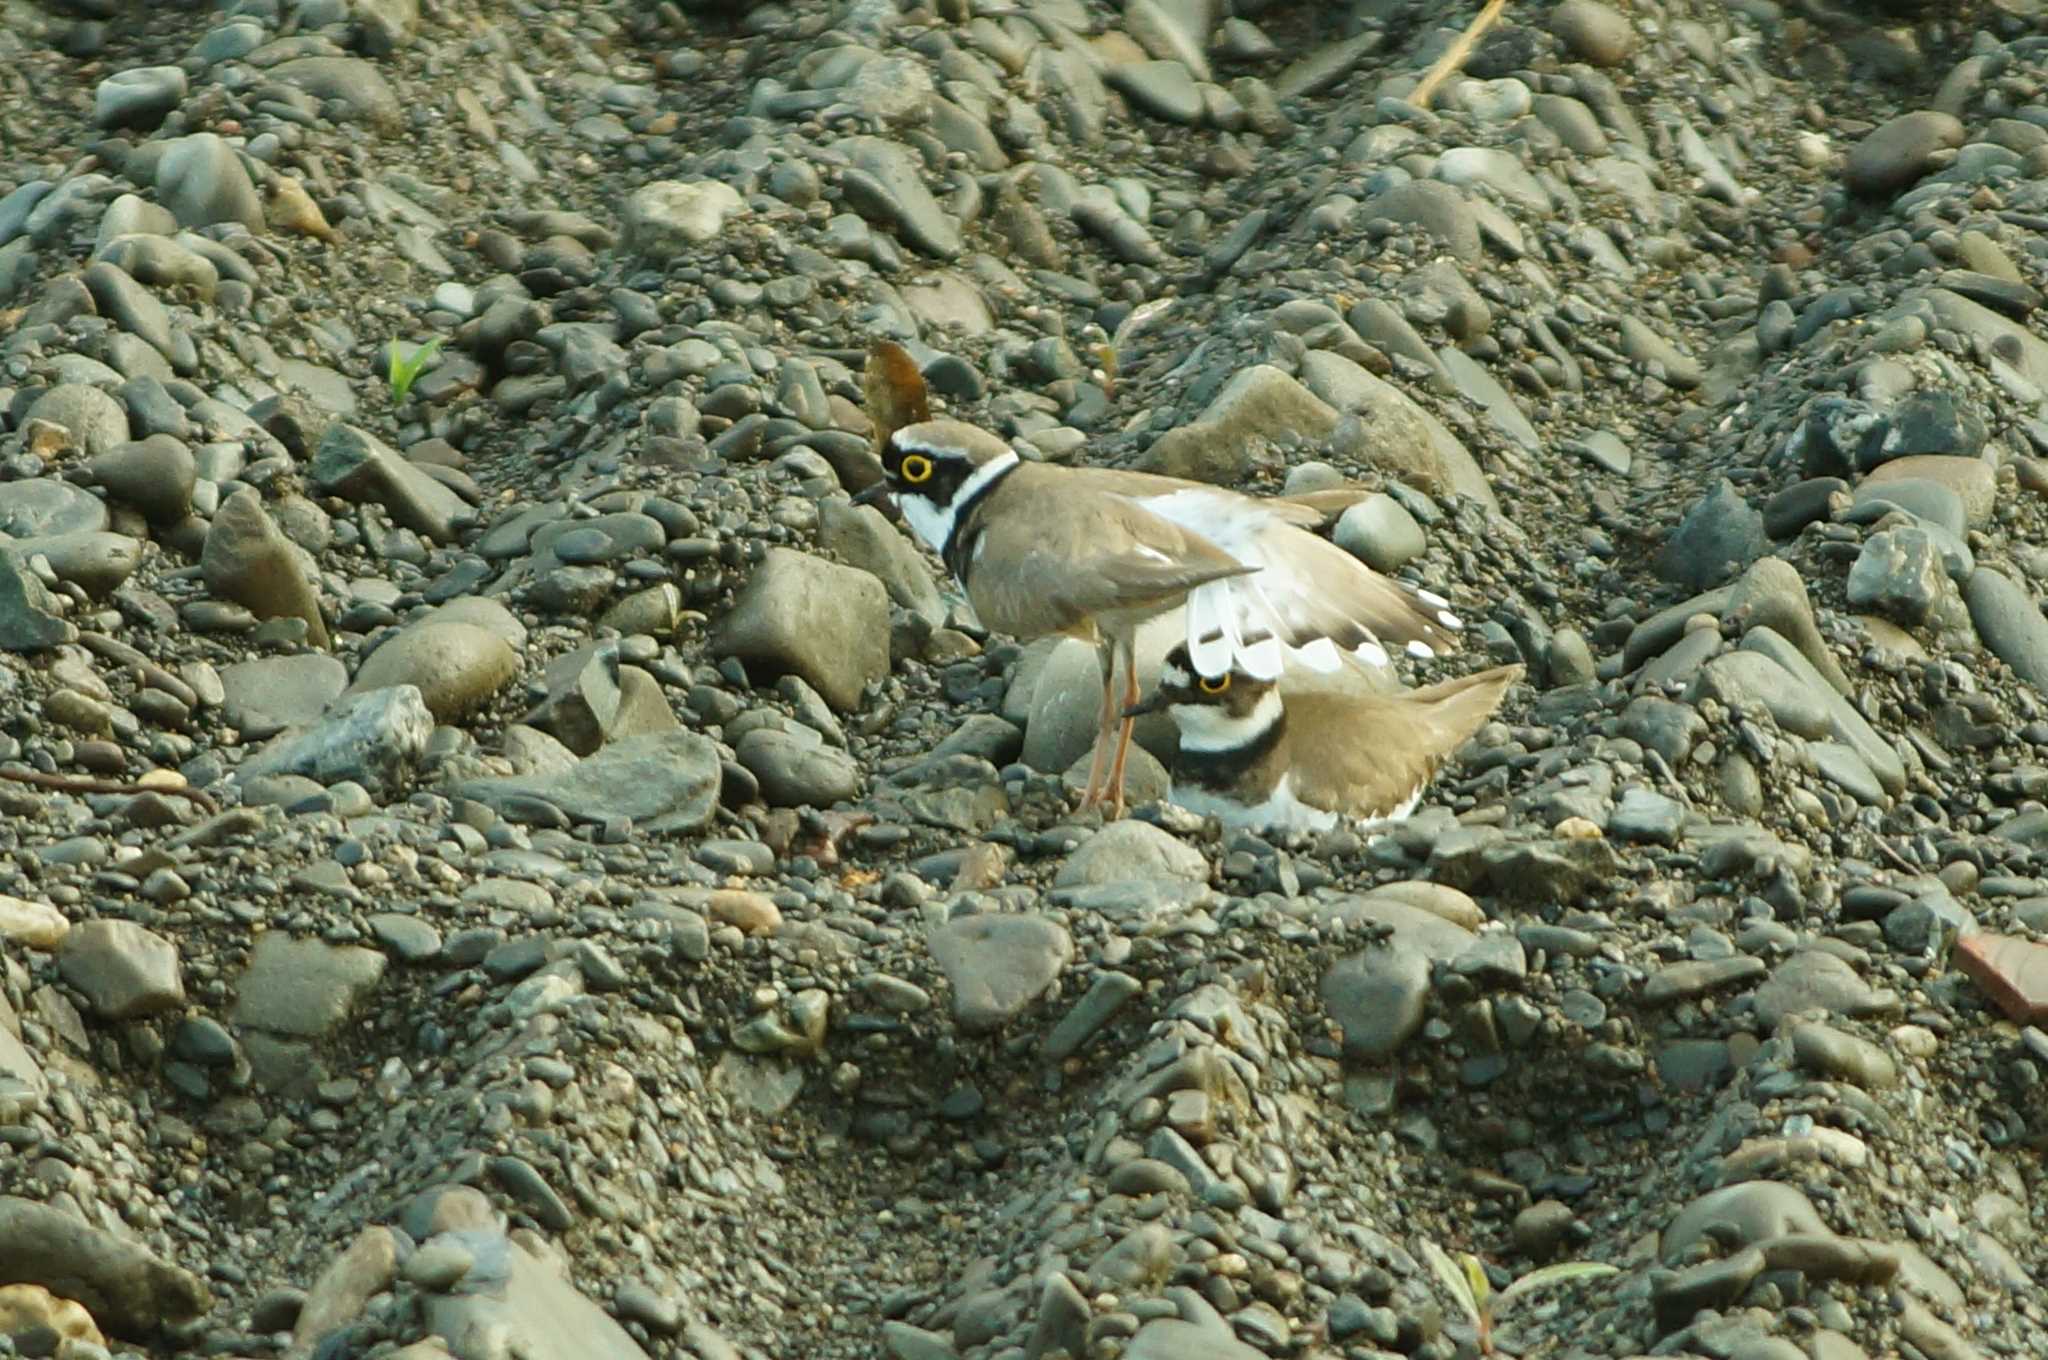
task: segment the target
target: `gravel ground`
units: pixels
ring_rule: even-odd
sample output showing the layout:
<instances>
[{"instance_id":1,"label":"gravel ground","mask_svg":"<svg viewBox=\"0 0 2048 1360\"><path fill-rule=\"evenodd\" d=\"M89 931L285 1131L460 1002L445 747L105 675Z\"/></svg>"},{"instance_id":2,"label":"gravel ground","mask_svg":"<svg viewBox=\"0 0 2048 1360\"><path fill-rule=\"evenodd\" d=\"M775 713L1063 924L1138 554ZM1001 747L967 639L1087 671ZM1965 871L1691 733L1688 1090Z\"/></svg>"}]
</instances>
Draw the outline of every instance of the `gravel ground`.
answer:
<instances>
[{"instance_id":1,"label":"gravel ground","mask_svg":"<svg viewBox=\"0 0 2048 1360\"><path fill-rule=\"evenodd\" d=\"M1470 1356L1961 1357L2048 1354L2048 618L2048 339L2048 7L2039 0L1519 0L1424 107L1415 86L1479 4L1130 0L491 3L486 0L0 0L0 873L0 1355L1247 1360ZM932 559L852 493L875 478L859 371L881 337L908 345L940 406L1049 461L1140 467L1270 492L1366 486L1336 541L1458 606L1469 645L1408 682L1520 661L1529 675L1406 823L1285 844L1227 834L1163 802L1172 727L1145 725L1125 822L1071 811L1097 703L1091 648L989 636ZM1502 1299L1507 1284L1560 1261L1612 1266ZM1468 1254L1496 1297L1484 1323L1459 1295Z\"/></svg>"}]
</instances>

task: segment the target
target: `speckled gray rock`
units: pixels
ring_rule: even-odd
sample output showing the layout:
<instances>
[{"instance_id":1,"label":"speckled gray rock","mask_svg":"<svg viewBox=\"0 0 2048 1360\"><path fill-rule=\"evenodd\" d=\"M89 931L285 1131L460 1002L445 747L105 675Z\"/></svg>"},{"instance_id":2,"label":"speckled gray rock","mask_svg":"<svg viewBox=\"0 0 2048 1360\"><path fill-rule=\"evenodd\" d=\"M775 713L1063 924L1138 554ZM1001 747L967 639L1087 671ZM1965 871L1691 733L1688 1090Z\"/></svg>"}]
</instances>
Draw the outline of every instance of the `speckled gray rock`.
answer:
<instances>
[{"instance_id":1,"label":"speckled gray rock","mask_svg":"<svg viewBox=\"0 0 2048 1360\"><path fill-rule=\"evenodd\" d=\"M178 949L171 941L133 922L103 919L84 922L69 931L58 955L58 969L67 982L85 996L94 1014L109 1020L131 1020L181 1008L185 1000Z\"/></svg>"},{"instance_id":2,"label":"speckled gray rock","mask_svg":"<svg viewBox=\"0 0 2048 1360\"><path fill-rule=\"evenodd\" d=\"M744 210L743 200L728 184L713 180L695 181L658 181L641 186L626 198L622 219L624 248L659 264L686 254L715 240L731 217Z\"/></svg>"},{"instance_id":3,"label":"speckled gray rock","mask_svg":"<svg viewBox=\"0 0 2048 1360\"><path fill-rule=\"evenodd\" d=\"M1933 613L1947 584L1942 558L1925 529L1903 525L1868 537L1847 578L1847 600L1853 609L1876 611L1910 627L1920 624Z\"/></svg>"},{"instance_id":4,"label":"speckled gray rock","mask_svg":"<svg viewBox=\"0 0 2048 1360\"><path fill-rule=\"evenodd\" d=\"M770 548L711 637L713 655L732 656L771 673L797 673L839 711L851 711L860 703L863 690L889 672L888 596L881 582L870 573L786 548Z\"/></svg>"},{"instance_id":5,"label":"speckled gray rock","mask_svg":"<svg viewBox=\"0 0 2048 1360\"><path fill-rule=\"evenodd\" d=\"M245 761L236 774L241 781L274 774L300 774L327 785L348 779L375 793L394 792L424 750L435 723L416 687L403 685L375 690L337 708L315 725L283 734Z\"/></svg>"},{"instance_id":6,"label":"speckled gray rock","mask_svg":"<svg viewBox=\"0 0 2048 1360\"><path fill-rule=\"evenodd\" d=\"M349 684L346 668L339 659L315 653L302 654L255 658L223 667L220 673L227 722L238 729L257 729L267 734L279 728L313 723Z\"/></svg>"},{"instance_id":7,"label":"speckled gray rock","mask_svg":"<svg viewBox=\"0 0 2048 1360\"><path fill-rule=\"evenodd\" d=\"M1769 551L1769 540L1763 529L1761 512L1750 506L1730 482L1722 478L1711 493L1695 504L1666 542L1659 559L1660 575L1695 592L1726 581Z\"/></svg>"},{"instance_id":8,"label":"speckled gray rock","mask_svg":"<svg viewBox=\"0 0 2048 1360\"><path fill-rule=\"evenodd\" d=\"M0 545L0 650L15 652L36 652L76 639L76 626L57 612L57 602L42 581L32 572L20 551L12 545Z\"/></svg>"}]
</instances>

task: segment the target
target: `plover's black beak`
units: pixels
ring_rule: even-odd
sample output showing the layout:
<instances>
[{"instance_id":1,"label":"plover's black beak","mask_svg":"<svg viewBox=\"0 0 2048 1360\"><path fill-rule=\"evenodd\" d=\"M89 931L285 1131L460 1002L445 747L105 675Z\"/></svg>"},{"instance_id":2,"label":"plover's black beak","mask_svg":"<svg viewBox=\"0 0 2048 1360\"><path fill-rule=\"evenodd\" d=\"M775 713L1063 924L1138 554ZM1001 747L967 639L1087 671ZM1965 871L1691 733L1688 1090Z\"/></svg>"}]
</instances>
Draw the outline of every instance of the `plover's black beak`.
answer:
<instances>
[{"instance_id":1,"label":"plover's black beak","mask_svg":"<svg viewBox=\"0 0 2048 1360\"><path fill-rule=\"evenodd\" d=\"M886 511L895 509L889 485L886 480L878 480L853 496L851 501L855 505L877 504Z\"/></svg>"},{"instance_id":2,"label":"plover's black beak","mask_svg":"<svg viewBox=\"0 0 2048 1360\"><path fill-rule=\"evenodd\" d=\"M1160 711L1168 706L1167 700L1163 689L1155 692L1151 697L1124 709L1122 715L1125 719L1132 719Z\"/></svg>"}]
</instances>

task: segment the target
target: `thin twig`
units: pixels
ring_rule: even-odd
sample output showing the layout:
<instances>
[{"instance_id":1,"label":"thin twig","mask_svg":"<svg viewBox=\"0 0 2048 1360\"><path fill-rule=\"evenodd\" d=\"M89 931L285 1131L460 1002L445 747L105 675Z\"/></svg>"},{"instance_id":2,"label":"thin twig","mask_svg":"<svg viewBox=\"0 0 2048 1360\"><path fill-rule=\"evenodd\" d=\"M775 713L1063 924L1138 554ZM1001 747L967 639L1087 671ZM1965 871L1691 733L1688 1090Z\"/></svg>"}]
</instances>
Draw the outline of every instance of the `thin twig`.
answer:
<instances>
[{"instance_id":1,"label":"thin twig","mask_svg":"<svg viewBox=\"0 0 2048 1360\"><path fill-rule=\"evenodd\" d=\"M1490 0L1470 25L1428 71L1408 97L1408 102L1419 108L1427 108L1438 87L1450 76L1462 68L1479 39L1504 11L1508 0Z\"/></svg>"},{"instance_id":2,"label":"thin twig","mask_svg":"<svg viewBox=\"0 0 2048 1360\"><path fill-rule=\"evenodd\" d=\"M153 793L186 798L194 802L210 815L219 811L218 806L212 798L201 790L190 787L160 787L124 782L0 767L0 777L46 789L74 793L117 794L135 795Z\"/></svg>"}]
</instances>

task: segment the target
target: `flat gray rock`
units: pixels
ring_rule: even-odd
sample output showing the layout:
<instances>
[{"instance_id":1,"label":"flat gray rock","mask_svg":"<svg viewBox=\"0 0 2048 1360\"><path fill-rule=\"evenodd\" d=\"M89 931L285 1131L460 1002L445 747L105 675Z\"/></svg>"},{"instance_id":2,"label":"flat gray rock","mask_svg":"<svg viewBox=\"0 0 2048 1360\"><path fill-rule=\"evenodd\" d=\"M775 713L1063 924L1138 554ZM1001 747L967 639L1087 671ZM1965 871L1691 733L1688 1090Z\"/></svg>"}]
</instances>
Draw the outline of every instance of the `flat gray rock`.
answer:
<instances>
[{"instance_id":1,"label":"flat gray rock","mask_svg":"<svg viewBox=\"0 0 2048 1360\"><path fill-rule=\"evenodd\" d=\"M297 939L275 929L260 936L238 984L234 1023L305 1038L323 1038L341 1026L379 984L387 963L386 955L376 950L309 939Z\"/></svg>"},{"instance_id":2,"label":"flat gray rock","mask_svg":"<svg viewBox=\"0 0 2048 1360\"><path fill-rule=\"evenodd\" d=\"M338 658L316 652L254 658L226 666L220 672L227 722L239 729L255 728L264 731L315 723L349 683L346 668Z\"/></svg>"},{"instance_id":3,"label":"flat gray rock","mask_svg":"<svg viewBox=\"0 0 2048 1360\"><path fill-rule=\"evenodd\" d=\"M644 834L684 834L707 826L717 808L722 766L716 746L706 738L686 731L675 730L614 741L563 773L462 780L444 790L451 796L473 798L514 818L522 806L536 802L549 804L572 821L598 823L626 817Z\"/></svg>"},{"instance_id":4,"label":"flat gray rock","mask_svg":"<svg viewBox=\"0 0 2048 1360\"><path fill-rule=\"evenodd\" d=\"M1045 993L1072 960L1075 948L1066 929L1042 916L1008 913L990 913L957 917L930 932L927 945L952 986L954 1018L964 1031L983 1032L1003 1026Z\"/></svg>"}]
</instances>

